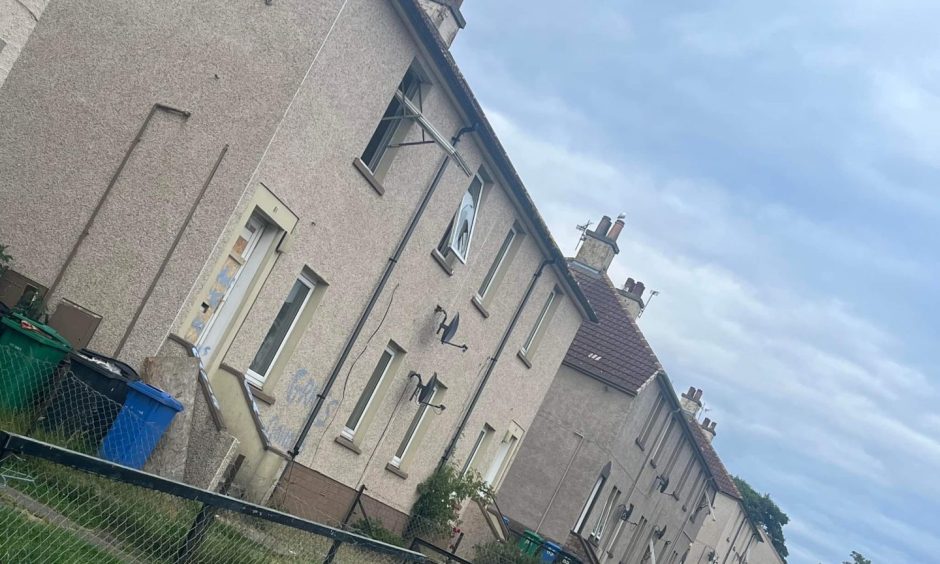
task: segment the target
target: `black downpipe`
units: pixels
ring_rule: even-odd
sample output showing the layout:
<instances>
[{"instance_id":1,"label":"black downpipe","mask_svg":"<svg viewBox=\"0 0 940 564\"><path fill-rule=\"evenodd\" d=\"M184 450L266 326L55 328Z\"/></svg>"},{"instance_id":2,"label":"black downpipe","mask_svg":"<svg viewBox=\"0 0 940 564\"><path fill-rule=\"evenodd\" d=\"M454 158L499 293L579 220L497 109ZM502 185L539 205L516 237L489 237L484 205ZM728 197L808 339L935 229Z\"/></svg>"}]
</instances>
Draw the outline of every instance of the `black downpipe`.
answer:
<instances>
[{"instance_id":1,"label":"black downpipe","mask_svg":"<svg viewBox=\"0 0 940 564\"><path fill-rule=\"evenodd\" d=\"M534 290L536 284L546 267L555 263L555 259L547 259L542 262L534 274L524 295L503 335L494 354L491 358L489 364L459 425L438 465L438 469L442 468L450 459L476 405L512 333L518 321Z\"/></svg>"},{"instance_id":2,"label":"black downpipe","mask_svg":"<svg viewBox=\"0 0 940 564\"><path fill-rule=\"evenodd\" d=\"M394 270L398 263L439 183L453 158L451 155L446 155L424 195L393 255L389 259L384 273L376 286L368 303L361 314L353 331L348 338L340 356L334 366L322 390L317 396L317 401L308 417L300 434L293 448L288 454L295 459L312 426L344 365ZM455 148L463 135L475 130L477 126L470 126L461 128L451 140L451 145Z\"/></svg>"}]
</instances>

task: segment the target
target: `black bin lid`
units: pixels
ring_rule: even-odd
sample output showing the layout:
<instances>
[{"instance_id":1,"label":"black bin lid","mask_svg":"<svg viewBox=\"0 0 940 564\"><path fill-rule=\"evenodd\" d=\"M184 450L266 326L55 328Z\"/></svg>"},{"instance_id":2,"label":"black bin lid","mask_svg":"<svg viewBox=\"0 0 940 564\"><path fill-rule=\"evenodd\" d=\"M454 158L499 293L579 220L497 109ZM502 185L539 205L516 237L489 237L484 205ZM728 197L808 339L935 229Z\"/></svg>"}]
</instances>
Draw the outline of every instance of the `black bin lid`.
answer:
<instances>
[{"instance_id":1,"label":"black bin lid","mask_svg":"<svg viewBox=\"0 0 940 564\"><path fill-rule=\"evenodd\" d=\"M78 362L87 367L106 376L123 379L127 381L139 381L140 377L136 370L123 362L88 349L81 349L80 351L71 353L70 356L72 362Z\"/></svg>"}]
</instances>

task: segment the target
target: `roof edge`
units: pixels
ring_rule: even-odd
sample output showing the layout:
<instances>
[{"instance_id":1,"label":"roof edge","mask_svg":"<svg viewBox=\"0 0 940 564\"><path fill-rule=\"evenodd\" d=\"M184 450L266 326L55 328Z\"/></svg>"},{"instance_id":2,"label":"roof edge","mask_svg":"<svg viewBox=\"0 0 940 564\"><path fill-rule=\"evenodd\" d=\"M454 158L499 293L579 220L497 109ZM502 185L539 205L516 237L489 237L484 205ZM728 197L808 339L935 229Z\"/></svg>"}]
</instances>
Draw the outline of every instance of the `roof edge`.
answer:
<instances>
[{"instance_id":1,"label":"roof edge","mask_svg":"<svg viewBox=\"0 0 940 564\"><path fill-rule=\"evenodd\" d=\"M555 270L561 280L565 283L584 317L593 322L598 322L597 314L568 270L566 258L552 236L496 134L459 70L448 49L416 0L394 0L422 43L427 49L430 59L435 63L454 97L473 122L478 123L475 133L481 144L497 165L502 176L507 179L507 186L515 197L522 212L528 216L535 228L535 234L547 248Z\"/></svg>"}]
</instances>

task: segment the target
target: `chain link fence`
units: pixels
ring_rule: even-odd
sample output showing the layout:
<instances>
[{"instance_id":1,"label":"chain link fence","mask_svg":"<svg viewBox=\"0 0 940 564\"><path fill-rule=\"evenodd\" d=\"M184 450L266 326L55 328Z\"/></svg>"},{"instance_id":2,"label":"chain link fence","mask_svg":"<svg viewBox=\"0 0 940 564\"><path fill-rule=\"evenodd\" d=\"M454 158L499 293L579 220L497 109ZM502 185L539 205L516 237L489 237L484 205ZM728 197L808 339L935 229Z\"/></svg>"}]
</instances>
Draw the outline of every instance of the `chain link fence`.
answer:
<instances>
[{"instance_id":1,"label":"chain link fence","mask_svg":"<svg viewBox=\"0 0 940 564\"><path fill-rule=\"evenodd\" d=\"M100 563L123 562L160 563L296 563L424 562L425 556L367 537L139 471L158 443L168 422L129 403L129 382L137 378L131 369L116 361L92 355L60 354L58 359L28 350L0 334L0 562L7 563Z\"/></svg>"}]
</instances>

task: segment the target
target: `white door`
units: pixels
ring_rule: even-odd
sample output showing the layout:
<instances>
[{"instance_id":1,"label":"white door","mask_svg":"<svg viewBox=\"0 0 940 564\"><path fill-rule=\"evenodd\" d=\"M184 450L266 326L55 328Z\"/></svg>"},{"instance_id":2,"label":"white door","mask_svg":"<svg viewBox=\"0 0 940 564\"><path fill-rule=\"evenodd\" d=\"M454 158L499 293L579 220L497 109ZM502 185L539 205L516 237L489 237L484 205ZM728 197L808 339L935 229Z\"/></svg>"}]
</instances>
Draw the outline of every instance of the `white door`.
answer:
<instances>
[{"instance_id":1,"label":"white door","mask_svg":"<svg viewBox=\"0 0 940 564\"><path fill-rule=\"evenodd\" d=\"M278 229L269 224L257 215L253 215L242 229L220 270L215 275L210 288L200 305L200 309L192 323L186 338L196 344L198 353L204 364L208 365L217 355L219 346L245 298L249 287L259 271L264 258L274 243Z\"/></svg>"}]
</instances>

